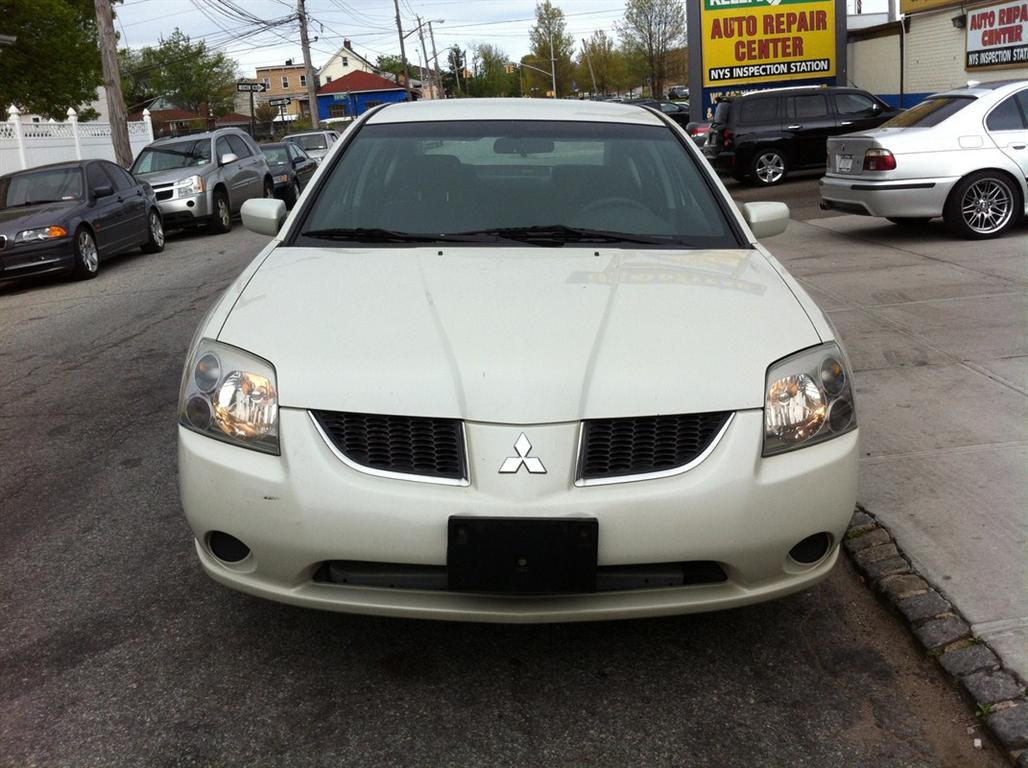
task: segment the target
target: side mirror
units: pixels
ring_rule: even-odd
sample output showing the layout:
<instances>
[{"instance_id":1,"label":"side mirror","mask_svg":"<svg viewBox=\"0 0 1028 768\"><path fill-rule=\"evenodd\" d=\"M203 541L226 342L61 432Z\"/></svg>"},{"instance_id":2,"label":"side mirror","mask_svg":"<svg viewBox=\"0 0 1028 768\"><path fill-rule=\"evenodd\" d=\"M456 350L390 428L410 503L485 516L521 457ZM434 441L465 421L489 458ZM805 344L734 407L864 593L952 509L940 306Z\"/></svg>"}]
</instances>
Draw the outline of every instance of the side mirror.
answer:
<instances>
[{"instance_id":1,"label":"side mirror","mask_svg":"<svg viewBox=\"0 0 1028 768\"><path fill-rule=\"evenodd\" d=\"M244 201L241 210L242 222L245 228L256 233L273 237L277 235L286 217L286 207L283 200L268 198L253 198Z\"/></svg>"},{"instance_id":2,"label":"side mirror","mask_svg":"<svg viewBox=\"0 0 1028 768\"><path fill-rule=\"evenodd\" d=\"M97 199L110 196L114 194L113 187L109 184L107 184L98 186L93 189L93 196Z\"/></svg>"},{"instance_id":3,"label":"side mirror","mask_svg":"<svg viewBox=\"0 0 1028 768\"><path fill-rule=\"evenodd\" d=\"M882 108L879 104L875 103L874 105L873 103L872 110L873 114L877 114L881 112Z\"/></svg>"},{"instance_id":4,"label":"side mirror","mask_svg":"<svg viewBox=\"0 0 1028 768\"><path fill-rule=\"evenodd\" d=\"M742 204L742 216L758 241L778 235L786 231L789 220L790 212L786 204L778 202L755 202Z\"/></svg>"},{"instance_id":5,"label":"side mirror","mask_svg":"<svg viewBox=\"0 0 1028 768\"><path fill-rule=\"evenodd\" d=\"M234 153L226 153L221 156L219 161L220 165L227 165L238 160L238 156Z\"/></svg>"}]
</instances>

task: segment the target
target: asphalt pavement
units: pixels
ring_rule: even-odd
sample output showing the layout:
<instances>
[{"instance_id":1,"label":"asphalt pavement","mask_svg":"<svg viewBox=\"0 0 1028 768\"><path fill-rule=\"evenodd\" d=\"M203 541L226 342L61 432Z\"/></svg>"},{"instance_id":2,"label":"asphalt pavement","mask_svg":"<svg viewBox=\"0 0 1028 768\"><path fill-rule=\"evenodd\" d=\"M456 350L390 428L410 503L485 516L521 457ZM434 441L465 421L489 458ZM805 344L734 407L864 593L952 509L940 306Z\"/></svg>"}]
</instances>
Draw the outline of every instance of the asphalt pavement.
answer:
<instances>
[{"instance_id":1,"label":"asphalt pavement","mask_svg":"<svg viewBox=\"0 0 1028 768\"><path fill-rule=\"evenodd\" d=\"M186 345L205 310L266 241L237 227L230 235L172 235L163 255L126 257L103 265L99 278L82 284L55 279L0 287L0 617L0 766L386 765L997 766L1005 763L988 741L976 751L977 721L966 703L842 560L828 581L805 593L763 605L720 613L630 622L515 627L402 621L315 612L257 600L217 586L201 573L178 501L175 460L176 400Z\"/></svg>"}]
</instances>

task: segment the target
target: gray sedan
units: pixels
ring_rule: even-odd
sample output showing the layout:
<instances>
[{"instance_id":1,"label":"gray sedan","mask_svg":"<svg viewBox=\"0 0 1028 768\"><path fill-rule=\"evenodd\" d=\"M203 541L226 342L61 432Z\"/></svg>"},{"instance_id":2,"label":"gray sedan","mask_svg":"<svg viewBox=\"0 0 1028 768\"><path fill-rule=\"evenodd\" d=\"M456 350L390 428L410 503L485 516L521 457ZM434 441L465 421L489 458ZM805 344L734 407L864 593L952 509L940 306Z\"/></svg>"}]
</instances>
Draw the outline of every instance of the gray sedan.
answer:
<instances>
[{"instance_id":1,"label":"gray sedan","mask_svg":"<svg viewBox=\"0 0 1028 768\"><path fill-rule=\"evenodd\" d=\"M999 236L1014 226L1028 211L1028 80L975 84L933 96L874 130L829 139L827 173L820 181L822 208L863 215L884 217L899 225L919 224L941 216L953 234L972 240Z\"/></svg>"}]
</instances>

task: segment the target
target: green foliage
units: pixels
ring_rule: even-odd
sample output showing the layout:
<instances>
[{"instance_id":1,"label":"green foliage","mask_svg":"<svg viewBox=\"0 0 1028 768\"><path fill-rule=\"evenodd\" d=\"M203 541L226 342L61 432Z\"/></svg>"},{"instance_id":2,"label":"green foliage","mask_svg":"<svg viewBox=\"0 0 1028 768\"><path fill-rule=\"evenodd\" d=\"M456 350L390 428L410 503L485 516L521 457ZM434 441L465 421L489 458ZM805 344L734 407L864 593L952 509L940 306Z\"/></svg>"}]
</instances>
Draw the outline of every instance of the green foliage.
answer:
<instances>
[{"instance_id":1,"label":"green foliage","mask_svg":"<svg viewBox=\"0 0 1028 768\"><path fill-rule=\"evenodd\" d=\"M551 41L557 81L558 96L570 95L575 68L572 58L575 47L574 39L566 30L566 21L562 10L554 5L548 0L544 0L536 6L536 22L530 31L530 55L523 58L522 62L549 73L551 69ZM524 73L524 86L527 94L542 96L552 89L552 79L548 74L525 68Z\"/></svg>"},{"instance_id":2,"label":"green foliage","mask_svg":"<svg viewBox=\"0 0 1028 768\"><path fill-rule=\"evenodd\" d=\"M15 44L0 51L0 105L4 110L13 103L23 110L60 120L65 119L67 109L94 101L98 87L102 85L102 70L93 0L0 0L0 17L3 21L3 31L17 36Z\"/></svg>"},{"instance_id":3,"label":"green foliage","mask_svg":"<svg viewBox=\"0 0 1028 768\"><path fill-rule=\"evenodd\" d=\"M595 77L596 93L605 94L626 88L627 67L624 55L616 46L614 40L603 30L596 30L585 42L576 73L580 86L587 83L591 91L593 78Z\"/></svg>"},{"instance_id":4,"label":"green foliage","mask_svg":"<svg viewBox=\"0 0 1028 768\"><path fill-rule=\"evenodd\" d=\"M669 52L683 43L686 32L686 15L681 0L627 0L623 22L617 25L617 30L623 41L625 49L641 57L645 63L646 75L652 95L656 96L665 92L665 86L668 74L668 60Z\"/></svg>"},{"instance_id":5,"label":"green foliage","mask_svg":"<svg viewBox=\"0 0 1028 768\"><path fill-rule=\"evenodd\" d=\"M133 99L144 93L163 96L182 109L198 112L207 107L218 117L232 111L235 98L237 75L235 62L221 52L208 50L205 41L194 42L177 27L170 36L162 40L156 48L144 48L138 54L131 69L122 73L122 77L132 84ZM129 107L137 106L126 96Z\"/></svg>"},{"instance_id":6,"label":"green foliage","mask_svg":"<svg viewBox=\"0 0 1028 768\"><path fill-rule=\"evenodd\" d=\"M450 73L453 79L454 92L457 96L466 95L465 69L466 65L466 53L459 46L455 44L447 51L447 61Z\"/></svg>"},{"instance_id":7,"label":"green foliage","mask_svg":"<svg viewBox=\"0 0 1028 768\"><path fill-rule=\"evenodd\" d=\"M267 101L263 101L255 103L254 113L254 117L257 122L264 123L272 123L279 113L279 109L267 103Z\"/></svg>"},{"instance_id":8,"label":"green foliage","mask_svg":"<svg viewBox=\"0 0 1028 768\"><path fill-rule=\"evenodd\" d=\"M119 50L118 54L123 96L128 114L141 110L160 94L155 91L151 83L151 76L154 68L152 58L153 49L132 50L127 48Z\"/></svg>"},{"instance_id":9,"label":"green foliage","mask_svg":"<svg viewBox=\"0 0 1028 768\"><path fill-rule=\"evenodd\" d=\"M401 57L397 55L380 55L377 59L376 65L379 70L398 76L402 76L403 72L403 65Z\"/></svg>"},{"instance_id":10,"label":"green foliage","mask_svg":"<svg viewBox=\"0 0 1028 768\"><path fill-rule=\"evenodd\" d=\"M980 720L985 720L992 714L995 712L995 705L984 703L979 703L976 707L975 715Z\"/></svg>"},{"instance_id":11,"label":"green foliage","mask_svg":"<svg viewBox=\"0 0 1028 768\"><path fill-rule=\"evenodd\" d=\"M476 47L473 68L473 75L466 83L467 94L476 97L497 97L518 95L518 76L505 52L492 44L481 44Z\"/></svg>"},{"instance_id":12,"label":"green foliage","mask_svg":"<svg viewBox=\"0 0 1028 768\"><path fill-rule=\"evenodd\" d=\"M288 124L288 133L298 133L311 131L313 128L312 123L309 118L303 117L299 117Z\"/></svg>"}]
</instances>

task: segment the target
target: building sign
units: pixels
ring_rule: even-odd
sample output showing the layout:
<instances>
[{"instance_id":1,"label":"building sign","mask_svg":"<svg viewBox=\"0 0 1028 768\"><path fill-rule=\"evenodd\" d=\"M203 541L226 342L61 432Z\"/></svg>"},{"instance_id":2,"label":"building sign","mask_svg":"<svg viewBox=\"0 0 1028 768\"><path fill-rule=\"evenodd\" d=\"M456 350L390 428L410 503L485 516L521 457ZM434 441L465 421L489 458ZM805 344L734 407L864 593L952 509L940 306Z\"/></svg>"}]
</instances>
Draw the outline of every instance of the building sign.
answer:
<instances>
[{"instance_id":1,"label":"building sign","mask_svg":"<svg viewBox=\"0 0 1028 768\"><path fill-rule=\"evenodd\" d=\"M703 86L712 87L830 77L836 75L836 51L835 0L701 0Z\"/></svg>"},{"instance_id":2,"label":"building sign","mask_svg":"<svg viewBox=\"0 0 1028 768\"><path fill-rule=\"evenodd\" d=\"M901 13L906 15L948 7L960 8L962 4L961 0L900 0L900 9Z\"/></svg>"},{"instance_id":3,"label":"building sign","mask_svg":"<svg viewBox=\"0 0 1028 768\"><path fill-rule=\"evenodd\" d=\"M1016 0L1002 4L969 10L966 19L966 69L1012 66L1028 66L1028 0Z\"/></svg>"}]
</instances>

